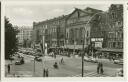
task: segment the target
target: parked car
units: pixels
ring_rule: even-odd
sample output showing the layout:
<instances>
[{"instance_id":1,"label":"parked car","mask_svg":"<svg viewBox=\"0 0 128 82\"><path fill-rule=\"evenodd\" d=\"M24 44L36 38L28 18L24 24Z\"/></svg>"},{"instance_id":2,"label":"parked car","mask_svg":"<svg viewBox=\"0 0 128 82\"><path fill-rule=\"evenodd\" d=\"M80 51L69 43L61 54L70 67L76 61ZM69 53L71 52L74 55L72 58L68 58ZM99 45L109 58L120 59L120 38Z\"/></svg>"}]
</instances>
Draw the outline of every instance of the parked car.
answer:
<instances>
[{"instance_id":1,"label":"parked car","mask_svg":"<svg viewBox=\"0 0 128 82\"><path fill-rule=\"evenodd\" d=\"M21 60L16 61L15 64L16 65L20 65L24 64L24 58L22 56Z\"/></svg>"},{"instance_id":2,"label":"parked car","mask_svg":"<svg viewBox=\"0 0 128 82\"><path fill-rule=\"evenodd\" d=\"M123 65L123 59L116 59L112 62L114 62L114 64L118 64Z\"/></svg>"},{"instance_id":3,"label":"parked car","mask_svg":"<svg viewBox=\"0 0 128 82\"><path fill-rule=\"evenodd\" d=\"M84 61L96 63L99 61L95 58L84 56Z\"/></svg>"},{"instance_id":4,"label":"parked car","mask_svg":"<svg viewBox=\"0 0 128 82\"><path fill-rule=\"evenodd\" d=\"M42 60L38 55L37 57L36 55L35 60L41 62Z\"/></svg>"},{"instance_id":5,"label":"parked car","mask_svg":"<svg viewBox=\"0 0 128 82\"><path fill-rule=\"evenodd\" d=\"M84 61L91 62L91 60L92 62L91 57L84 56Z\"/></svg>"},{"instance_id":6,"label":"parked car","mask_svg":"<svg viewBox=\"0 0 128 82\"><path fill-rule=\"evenodd\" d=\"M18 58L22 58L24 56L18 55Z\"/></svg>"},{"instance_id":7,"label":"parked car","mask_svg":"<svg viewBox=\"0 0 128 82\"><path fill-rule=\"evenodd\" d=\"M13 57L9 57L9 60L14 60L14 58Z\"/></svg>"},{"instance_id":8,"label":"parked car","mask_svg":"<svg viewBox=\"0 0 128 82\"><path fill-rule=\"evenodd\" d=\"M38 52L37 55L37 56L41 57L42 55L42 54Z\"/></svg>"},{"instance_id":9,"label":"parked car","mask_svg":"<svg viewBox=\"0 0 128 82\"><path fill-rule=\"evenodd\" d=\"M20 61L16 61L15 64L16 65L21 65L21 62Z\"/></svg>"},{"instance_id":10,"label":"parked car","mask_svg":"<svg viewBox=\"0 0 128 82\"><path fill-rule=\"evenodd\" d=\"M91 62L97 63L99 61L95 58L91 58Z\"/></svg>"},{"instance_id":11,"label":"parked car","mask_svg":"<svg viewBox=\"0 0 128 82\"><path fill-rule=\"evenodd\" d=\"M118 77L123 77L123 68L121 68L117 70L116 75Z\"/></svg>"}]
</instances>

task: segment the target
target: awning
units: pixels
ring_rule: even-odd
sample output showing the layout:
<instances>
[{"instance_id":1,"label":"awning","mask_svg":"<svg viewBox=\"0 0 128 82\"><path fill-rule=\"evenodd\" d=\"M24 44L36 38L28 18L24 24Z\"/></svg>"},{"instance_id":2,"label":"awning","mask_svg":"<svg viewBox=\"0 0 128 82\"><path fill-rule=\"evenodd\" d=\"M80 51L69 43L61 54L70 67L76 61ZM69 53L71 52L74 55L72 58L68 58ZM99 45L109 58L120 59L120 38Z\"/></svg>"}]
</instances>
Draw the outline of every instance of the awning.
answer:
<instances>
[{"instance_id":1,"label":"awning","mask_svg":"<svg viewBox=\"0 0 128 82\"><path fill-rule=\"evenodd\" d=\"M99 51L106 52L116 52L123 53L123 49L115 49L105 48L101 48L103 49L98 49Z\"/></svg>"},{"instance_id":2,"label":"awning","mask_svg":"<svg viewBox=\"0 0 128 82\"><path fill-rule=\"evenodd\" d=\"M82 49L83 47L83 45L66 45L63 47L70 49ZM87 45L84 46L84 47L85 48Z\"/></svg>"}]
</instances>

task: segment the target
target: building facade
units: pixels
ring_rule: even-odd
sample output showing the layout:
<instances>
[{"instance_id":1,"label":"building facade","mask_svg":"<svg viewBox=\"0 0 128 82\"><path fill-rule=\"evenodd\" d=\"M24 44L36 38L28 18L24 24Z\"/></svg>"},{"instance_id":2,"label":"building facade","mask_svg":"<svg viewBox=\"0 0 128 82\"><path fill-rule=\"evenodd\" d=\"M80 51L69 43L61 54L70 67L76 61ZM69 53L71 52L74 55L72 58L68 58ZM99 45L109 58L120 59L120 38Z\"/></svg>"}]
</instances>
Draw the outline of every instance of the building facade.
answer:
<instances>
[{"instance_id":1,"label":"building facade","mask_svg":"<svg viewBox=\"0 0 128 82\"><path fill-rule=\"evenodd\" d=\"M106 48L115 49L123 49L123 5L118 4L114 5L112 4L109 8L109 10L104 12L99 13L95 15L89 24L90 24L91 28L90 33L90 38L92 42L94 42L96 47Z\"/></svg>"},{"instance_id":2,"label":"building facade","mask_svg":"<svg viewBox=\"0 0 128 82\"><path fill-rule=\"evenodd\" d=\"M40 42L44 44L45 42L50 47L63 47L73 49L82 49L83 42L86 47L93 43L95 47L106 48L113 48L122 49L123 47L123 11L122 5L118 5L118 4L116 5L111 5L108 11L103 11L92 8L87 7L86 9L81 9L75 8L73 12L67 15L63 16L61 16L51 19L36 23L33 23L33 41L38 43Z\"/></svg>"},{"instance_id":3,"label":"building facade","mask_svg":"<svg viewBox=\"0 0 128 82\"><path fill-rule=\"evenodd\" d=\"M109 32L108 33L108 48L112 48L123 49L123 5L119 4L115 5L111 5L108 12L109 13L109 17L111 20L111 28Z\"/></svg>"},{"instance_id":4,"label":"building facade","mask_svg":"<svg viewBox=\"0 0 128 82\"><path fill-rule=\"evenodd\" d=\"M56 18L55 18L44 21L38 23L34 23L33 25L33 29L34 37L33 37L35 40L35 42L40 43L40 42L44 44L44 42L47 43L48 47L59 47L64 45L65 41L65 33L66 35L65 30L65 20L66 16L61 16Z\"/></svg>"},{"instance_id":5,"label":"building facade","mask_svg":"<svg viewBox=\"0 0 128 82\"><path fill-rule=\"evenodd\" d=\"M23 45L25 41L27 45L28 44L31 42L32 32L32 27L24 26L23 27L19 27L18 31L19 29L19 33L17 35L18 40L19 44Z\"/></svg>"},{"instance_id":6,"label":"building facade","mask_svg":"<svg viewBox=\"0 0 128 82\"><path fill-rule=\"evenodd\" d=\"M67 45L65 46L70 47L77 49L75 48L80 48L78 49L82 48L83 43L83 41L86 48L89 44L90 45L91 42L90 41L91 36L92 38L91 33L95 33L93 32L91 32L91 28L92 28L90 24L90 22L93 16L97 13L103 12L101 10L97 10L92 8L87 7L87 8L83 10L75 8L75 9L68 17L66 23L66 40L67 44L66 42Z\"/></svg>"},{"instance_id":7,"label":"building facade","mask_svg":"<svg viewBox=\"0 0 128 82\"><path fill-rule=\"evenodd\" d=\"M123 6L119 4L115 5L112 5L110 6L108 11L101 13L96 16L95 17L93 21L92 19L91 25L92 29L90 30L92 31L91 35L94 37L100 38L103 39L102 44L102 48L106 48L117 49L123 49ZM96 29L94 28L92 27L96 27ZM94 22L95 21L97 22ZM94 33L95 32L97 33Z\"/></svg>"}]
</instances>

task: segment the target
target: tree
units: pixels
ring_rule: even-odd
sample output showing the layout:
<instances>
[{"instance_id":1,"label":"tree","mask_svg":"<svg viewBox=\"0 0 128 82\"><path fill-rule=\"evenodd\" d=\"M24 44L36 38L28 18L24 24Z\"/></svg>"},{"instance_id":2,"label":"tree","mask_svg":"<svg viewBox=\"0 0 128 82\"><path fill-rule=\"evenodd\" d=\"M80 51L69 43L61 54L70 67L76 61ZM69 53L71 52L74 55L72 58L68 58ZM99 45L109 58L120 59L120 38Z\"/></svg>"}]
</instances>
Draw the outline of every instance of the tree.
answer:
<instances>
[{"instance_id":1,"label":"tree","mask_svg":"<svg viewBox=\"0 0 128 82\"><path fill-rule=\"evenodd\" d=\"M18 41L16 37L17 33L18 33L18 29L15 27L13 27L13 26L10 22L8 18L5 17L5 59L9 59L18 49Z\"/></svg>"}]
</instances>

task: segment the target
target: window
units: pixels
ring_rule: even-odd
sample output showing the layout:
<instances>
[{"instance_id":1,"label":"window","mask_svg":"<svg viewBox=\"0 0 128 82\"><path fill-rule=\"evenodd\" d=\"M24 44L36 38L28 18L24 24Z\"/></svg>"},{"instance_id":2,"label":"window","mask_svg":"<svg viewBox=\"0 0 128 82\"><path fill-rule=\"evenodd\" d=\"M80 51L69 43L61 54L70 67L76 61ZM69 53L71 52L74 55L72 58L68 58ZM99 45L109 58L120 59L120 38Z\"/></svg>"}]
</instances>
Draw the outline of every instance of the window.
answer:
<instances>
[{"instance_id":1,"label":"window","mask_svg":"<svg viewBox=\"0 0 128 82\"><path fill-rule=\"evenodd\" d=\"M81 43L83 43L83 40L81 40Z\"/></svg>"},{"instance_id":2,"label":"window","mask_svg":"<svg viewBox=\"0 0 128 82\"><path fill-rule=\"evenodd\" d=\"M88 30L87 32L87 38L88 36Z\"/></svg>"},{"instance_id":3,"label":"window","mask_svg":"<svg viewBox=\"0 0 128 82\"><path fill-rule=\"evenodd\" d=\"M113 42L113 48L115 48L116 44L117 43Z\"/></svg>"},{"instance_id":4,"label":"window","mask_svg":"<svg viewBox=\"0 0 128 82\"><path fill-rule=\"evenodd\" d=\"M112 17L113 20L114 18L114 13L111 13Z\"/></svg>"},{"instance_id":5,"label":"window","mask_svg":"<svg viewBox=\"0 0 128 82\"><path fill-rule=\"evenodd\" d=\"M67 34L67 39L68 37L68 32Z\"/></svg>"},{"instance_id":6,"label":"window","mask_svg":"<svg viewBox=\"0 0 128 82\"><path fill-rule=\"evenodd\" d=\"M54 29L54 32L56 32L56 29Z\"/></svg>"}]
</instances>

